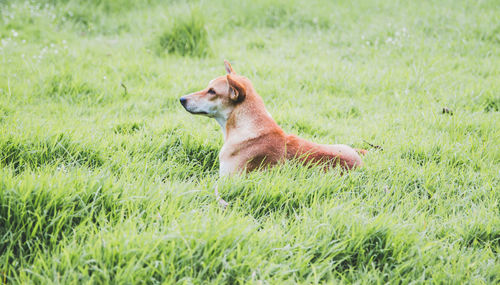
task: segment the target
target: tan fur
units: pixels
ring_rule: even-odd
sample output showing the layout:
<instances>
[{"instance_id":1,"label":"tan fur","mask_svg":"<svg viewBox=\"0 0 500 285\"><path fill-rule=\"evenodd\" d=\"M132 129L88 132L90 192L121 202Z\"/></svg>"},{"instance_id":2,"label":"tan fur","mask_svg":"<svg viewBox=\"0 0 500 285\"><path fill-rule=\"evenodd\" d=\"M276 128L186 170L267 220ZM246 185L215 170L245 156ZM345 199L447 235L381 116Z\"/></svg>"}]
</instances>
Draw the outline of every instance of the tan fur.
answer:
<instances>
[{"instance_id":1,"label":"tan fur","mask_svg":"<svg viewBox=\"0 0 500 285\"><path fill-rule=\"evenodd\" d=\"M288 159L296 159L308 165L317 164L322 164L330 167L339 166L344 170L349 170L364 165L357 151L364 154L365 150L356 150L346 145L326 145L314 143L295 136L286 134L277 124L266 109L262 99L255 91L250 81L246 78L236 74L229 63L225 61L227 75L218 77L210 82L207 88L195 93L183 96L181 102L187 111L196 114L202 114L216 119L222 127L224 135L224 144L219 154L220 164L220 175L225 176L240 172L256 170L261 167L270 166Z\"/></svg>"}]
</instances>

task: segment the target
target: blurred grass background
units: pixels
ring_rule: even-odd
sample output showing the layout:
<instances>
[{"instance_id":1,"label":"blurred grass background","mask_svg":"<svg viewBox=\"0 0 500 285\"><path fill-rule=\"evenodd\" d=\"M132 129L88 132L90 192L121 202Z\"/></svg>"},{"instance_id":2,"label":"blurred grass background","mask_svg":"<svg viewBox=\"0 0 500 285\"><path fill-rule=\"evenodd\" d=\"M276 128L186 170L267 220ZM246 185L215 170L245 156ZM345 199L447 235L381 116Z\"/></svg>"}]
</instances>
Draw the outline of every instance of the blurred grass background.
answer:
<instances>
[{"instance_id":1,"label":"blurred grass background","mask_svg":"<svg viewBox=\"0 0 500 285\"><path fill-rule=\"evenodd\" d=\"M0 275L4 283L230 283L498 283L500 279L500 149L499 113L500 97L500 6L498 1L238 1L75 1L0 1ZM342 143L368 148L364 141L383 146L384 151L371 150L365 158L365 167L348 175L303 168L290 163L271 170L233 178L218 189L231 206L226 212L219 208L212 193L218 178L218 153L223 139L216 121L186 113L178 102L180 96L205 87L209 80L224 73L222 59L229 59L237 72L250 78L275 119L287 131L321 143ZM451 109L453 114L441 114L444 107Z\"/></svg>"}]
</instances>

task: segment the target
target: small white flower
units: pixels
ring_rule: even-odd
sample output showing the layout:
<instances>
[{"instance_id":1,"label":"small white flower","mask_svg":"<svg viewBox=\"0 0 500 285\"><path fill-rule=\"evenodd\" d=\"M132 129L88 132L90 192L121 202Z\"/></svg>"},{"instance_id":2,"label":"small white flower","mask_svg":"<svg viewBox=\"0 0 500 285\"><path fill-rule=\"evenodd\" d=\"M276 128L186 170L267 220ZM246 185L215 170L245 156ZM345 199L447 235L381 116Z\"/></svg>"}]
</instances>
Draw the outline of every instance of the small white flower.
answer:
<instances>
[{"instance_id":1,"label":"small white flower","mask_svg":"<svg viewBox=\"0 0 500 285\"><path fill-rule=\"evenodd\" d=\"M18 32L14 30L11 30L11 31L13 35L13 37L17 37L18 36Z\"/></svg>"},{"instance_id":2,"label":"small white flower","mask_svg":"<svg viewBox=\"0 0 500 285\"><path fill-rule=\"evenodd\" d=\"M108 78L105 76L103 76L103 79L106 80Z\"/></svg>"}]
</instances>

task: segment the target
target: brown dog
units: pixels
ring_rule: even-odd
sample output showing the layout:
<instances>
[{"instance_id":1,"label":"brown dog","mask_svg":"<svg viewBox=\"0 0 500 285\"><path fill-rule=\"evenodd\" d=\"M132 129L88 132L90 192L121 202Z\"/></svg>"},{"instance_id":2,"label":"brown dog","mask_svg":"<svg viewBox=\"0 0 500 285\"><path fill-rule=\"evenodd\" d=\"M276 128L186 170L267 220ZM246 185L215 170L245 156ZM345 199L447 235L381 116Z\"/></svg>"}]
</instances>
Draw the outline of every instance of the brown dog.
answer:
<instances>
[{"instance_id":1,"label":"brown dog","mask_svg":"<svg viewBox=\"0 0 500 285\"><path fill-rule=\"evenodd\" d=\"M344 170L349 170L363 165L362 161L357 151L364 154L366 150L356 150L346 145L327 145L317 144L300 138L294 135L288 135L279 127L265 107L262 99L255 91L250 81L246 78L235 73L229 62L224 61L227 75L218 77L209 82L208 87L200 91L181 97L180 102L188 112L207 116L216 119L222 129L224 136L224 144L219 154L220 163L219 176L227 176L238 172L251 171L260 167L273 165L286 159L295 159L309 165L316 164L322 164L328 167L339 165ZM221 199L216 186L215 191L216 198L223 207L229 205Z\"/></svg>"},{"instance_id":2,"label":"brown dog","mask_svg":"<svg viewBox=\"0 0 500 285\"><path fill-rule=\"evenodd\" d=\"M219 154L220 164L219 176L225 176L240 172L249 171L265 166L273 165L286 159L296 159L306 164L323 164L327 166L334 166L339 165L344 170L349 170L364 165L357 151L364 153L364 150L356 150L346 145L327 145L317 144L300 138L294 135L288 135L279 127L265 107L262 99L256 92L248 79L235 73L229 62L224 61L227 75L218 77L209 82L208 87L200 91L181 97L180 102L188 112L207 116L216 119L222 129L224 136L224 144Z\"/></svg>"}]
</instances>

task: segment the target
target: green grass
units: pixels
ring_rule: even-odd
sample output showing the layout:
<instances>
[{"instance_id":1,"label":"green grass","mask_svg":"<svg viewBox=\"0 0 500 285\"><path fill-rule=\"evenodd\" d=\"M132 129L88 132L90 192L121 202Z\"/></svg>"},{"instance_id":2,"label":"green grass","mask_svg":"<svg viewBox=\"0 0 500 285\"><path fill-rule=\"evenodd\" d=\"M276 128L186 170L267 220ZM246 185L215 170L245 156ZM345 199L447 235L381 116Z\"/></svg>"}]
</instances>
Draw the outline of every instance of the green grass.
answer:
<instances>
[{"instance_id":1,"label":"green grass","mask_svg":"<svg viewBox=\"0 0 500 285\"><path fill-rule=\"evenodd\" d=\"M202 15L200 12L194 12L187 16L186 15L182 15L175 19L173 26L168 29L159 39L157 50L158 54L162 54L166 52L172 54L178 54L184 56L194 56L203 57L210 53L210 46L208 40L208 35Z\"/></svg>"},{"instance_id":2,"label":"green grass","mask_svg":"<svg viewBox=\"0 0 500 285\"><path fill-rule=\"evenodd\" d=\"M268 283L450 283L500 283L500 7L497 1L245 1L134 1L130 0L110 1L0 1L0 283L195 283ZM277 122L288 132L322 143L343 143L370 149L364 141L383 147L383 151L372 148L364 159L365 167L342 177L336 170L325 172L288 163L267 171L218 181L218 152L224 141L216 121L186 113L177 98L205 87L209 80L224 73L223 59L229 59L237 72L250 78ZM221 196L231 204L227 210L220 209L212 191L218 182ZM441 112L446 106L453 114Z\"/></svg>"}]
</instances>

